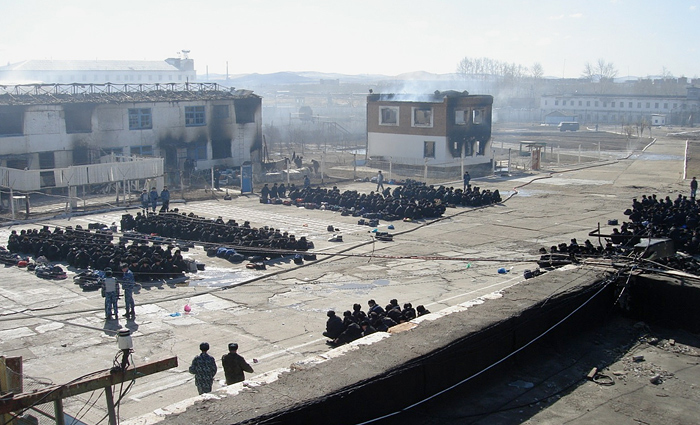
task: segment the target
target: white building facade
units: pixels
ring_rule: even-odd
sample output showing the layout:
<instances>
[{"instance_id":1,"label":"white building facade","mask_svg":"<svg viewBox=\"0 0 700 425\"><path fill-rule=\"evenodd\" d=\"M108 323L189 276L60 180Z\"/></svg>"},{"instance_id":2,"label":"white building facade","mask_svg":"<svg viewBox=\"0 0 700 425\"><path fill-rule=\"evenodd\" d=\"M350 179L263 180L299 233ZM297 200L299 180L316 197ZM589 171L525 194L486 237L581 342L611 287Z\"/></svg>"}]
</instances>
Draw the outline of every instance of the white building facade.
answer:
<instances>
[{"instance_id":1,"label":"white building facade","mask_svg":"<svg viewBox=\"0 0 700 425\"><path fill-rule=\"evenodd\" d=\"M644 120L650 123L653 115L662 115L666 117L665 124L672 125L687 125L698 122L700 118L700 88L694 87L687 87L687 96L637 95L589 94L568 93L570 94L542 95L540 104L541 122L545 122L547 115L558 110L567 115L577 117L577 121L583 124L616 124L620 125L638 123Z\"/></svg>"},{"instance_id":2,"label":"white building facade","mask_svg":"<svg viewBox=\"0 0 700 425\"><path fill-rule=\"evenodd\" d=\"M165 158L165 172L177 176L187 158L195 161L199 170L218 166L238 166L247 161L258 161L262 142L261 98L249 91L225 89L215 84L196 84L170 85L35 85L0 88L0 166L17 169L40 170L99 163L103 157L110 155L160 157Z\"/></svg>"}]
</instances>

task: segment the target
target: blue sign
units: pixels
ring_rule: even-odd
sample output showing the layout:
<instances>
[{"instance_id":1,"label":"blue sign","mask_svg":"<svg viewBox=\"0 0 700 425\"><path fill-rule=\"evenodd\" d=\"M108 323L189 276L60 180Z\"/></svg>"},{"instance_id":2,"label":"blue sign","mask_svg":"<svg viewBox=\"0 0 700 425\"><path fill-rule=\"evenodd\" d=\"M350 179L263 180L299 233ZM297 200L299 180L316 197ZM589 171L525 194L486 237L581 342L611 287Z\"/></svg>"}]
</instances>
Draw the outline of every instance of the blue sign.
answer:
<instances>
[{"instance_id":1,"label":"blue sign","mask_svg":"<svg viewBox=\"0 0 700 425\"><path fill-rule=\"evenodd\" d=\"M241 165L241 193L253 193L253 179L252 164Z\"/></svg>"}]
</instances>

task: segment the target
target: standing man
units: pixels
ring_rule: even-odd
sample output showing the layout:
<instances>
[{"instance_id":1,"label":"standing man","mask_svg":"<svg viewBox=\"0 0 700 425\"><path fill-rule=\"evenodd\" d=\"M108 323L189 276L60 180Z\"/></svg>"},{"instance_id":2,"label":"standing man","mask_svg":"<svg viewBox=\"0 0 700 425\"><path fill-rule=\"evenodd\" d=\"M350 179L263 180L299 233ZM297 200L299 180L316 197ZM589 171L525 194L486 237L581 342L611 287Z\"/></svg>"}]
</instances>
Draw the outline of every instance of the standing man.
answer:
<instances>
[{"instance_id":1,"label":"standing man","mask_svg":"<svg viewBox=\"0 0 700 425\"><path fill-rule=\"evenodd\" d=\"M189 368L189 372L195 375L195 384L198 390L199 394L207 393L211 392L214 379L217 369L216 363L214 358L208 354L209 346L207 342L200 343L201 354L194 358Z\"/></svg>"},{"instance_id":2,"label":"standing man","mask_svg":"<svg viewBox=\"0 0 700 425\"><path fill-rule=\"evenodd\" d=\"M133 298L133 292L135 285L135 281L133 273L129 268L128 264L121 264L121 269L123 274L121 282L121 285L124 292L125 309L126 311L124 315L127 319L134 319L135 315L134 308L135 306Z\"/></svg>"},{"instance_id":3,"label":"standing man","mask_svg":"<svg viewBox=\"0 0 700 425\"><path fill-rule=\"evenodd\" d=\"M253 368L247 363L243 357L237 354L238 344L236 343L230 343L228 346L230 352L222 357L222 364L224 369L226 380L226 384L230 385L238 382L242 382L245 378L244 372L253 373Z\"/></svg>"},{"instance_id":4,"label":"standing man","mask_svg":"<svg viewBox=\"0 0 700 425\"><path fill-rule=\"evenodd\" d=\"M117 305L119 286L116 280L113 276L110 268L104 269L105 277L102 283L102 288L105 295L105 319L109 320L118 319L118 309Z\"/></svg>"},{"instance_id":5,"label":"standing man","mask_svg":"<svg viewBox=\"0 0 700 425\"><path fill-rule=\"evenodd\" d=\"M219 191L220 189L220 179L221 173L218 168L215 168L213 173L214 185L215 190Z\"/></svg>"},{"instance_id":6,"label":"standing man","mask_svg":"<svg viewBox=\"0 0 700 425\"><path fill-rule=\"evenodd\" d=\"M470 175L468 171L465 171L463 177L463 182L464 186L463 187L463 191L466 191L469 186L470 188Z\"/></svg>"},{"instance_id":7,"label":"standing man","mask_svg":"<svg viewBox=\"0 0 700 425\"><path fill-rule=\"evenodd\" d=\"M167 212L169 208L170 194L168 190L167 186L164 186L162 191L161 192L160 197L162 202L162 206L160 212Z\"/></svg>"},{"instance_id":8,"label":"standing man","mask_svg":"<svg viewBox=\"0 0 700 425\"><path fill-rule=\"evenodd\" d=\"M304 183L303 181L304 188L310 188L310 180L307 174L306 176L305 174L304 179Z\"/></svg>"},{"instance_id":9,"label":"standing man","mask_svg":"<svg viewBox=\"0 0 700 425\"><path fill-rule=\"evenodd\" d=\"M141 194L139 198L141 205L144 214L147 214L150 201L150 197L147 190L143 189Z\"/></svg>"},{"instance_id":10,"label":"standing man","mask_svg":"<svg viewBox=\"0 0 700 425\"><path fill-rule=\"evenodd\" d=\"M152 209L152 212L155 213L157 205L158 195L158 191L157 193L156 187L152 187L150 193L149 191L149 196Z\"/></svg>"},{"instance_id":11,"label":"standing man","mask_svg":"<svg viewBox=\"0 0 700 425\"><path fill-rule=\"evenodd\" d=\"M696 179L696 177L693 177L691 182L690 183L691 194L690 195L691 201L694 201L696 197L697 187L698 189L698 183Z\"/></svg>"},{"instance_id":12,"label":"standing man","mask_svg":"<svg viewBox=\"0 0 700 425\"><path fill-rule=\"evenodd\" d=\"M377 187L376 191L378 192L380 190L380 186L382 191L384 190L383 181L384 181L384 177L381 170L378 171L377 180Z\"/></svg>"}]
</instances>

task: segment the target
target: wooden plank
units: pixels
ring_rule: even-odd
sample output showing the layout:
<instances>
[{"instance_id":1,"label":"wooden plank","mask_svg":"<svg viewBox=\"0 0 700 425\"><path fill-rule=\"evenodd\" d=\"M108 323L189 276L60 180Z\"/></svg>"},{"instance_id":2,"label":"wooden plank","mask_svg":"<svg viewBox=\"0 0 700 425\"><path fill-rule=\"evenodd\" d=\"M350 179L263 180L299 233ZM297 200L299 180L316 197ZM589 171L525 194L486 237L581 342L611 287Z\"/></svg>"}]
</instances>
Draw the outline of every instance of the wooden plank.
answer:
<instances>
[{"instance_id":1,"label":"wooden plank","mask_svg":"<svg viewBox=\"0 0 700 425\"><path fill-rule=\"evenodd\" d=\"M5 399L0 399L0 414L21 410L36 404L41 404L96 390L118 384L173 368L178 366L177 356L149 363L132 368L128 368L124 373L120 369L114 373L108 371L64 385L55 385L35 392L18 394L11 398Z\"/></svg>"}]
</instances>

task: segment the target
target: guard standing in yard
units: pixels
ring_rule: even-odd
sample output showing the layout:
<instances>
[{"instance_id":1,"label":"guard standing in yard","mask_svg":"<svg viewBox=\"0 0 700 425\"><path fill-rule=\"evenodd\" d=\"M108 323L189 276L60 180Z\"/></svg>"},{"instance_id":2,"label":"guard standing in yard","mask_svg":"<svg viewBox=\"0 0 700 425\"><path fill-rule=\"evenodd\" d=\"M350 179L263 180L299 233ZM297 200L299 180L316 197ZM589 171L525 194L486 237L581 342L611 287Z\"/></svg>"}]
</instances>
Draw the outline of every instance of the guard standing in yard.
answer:
<instances>
[{"instance_id":1,"label":"guard standing in yard","mask_svg":"<svg viewBox=\"0 0 700 425\"><path fill-rule=\"evenodd\" d=\"M127 319L135 319L133 292L135 285L135 279L132 271L129 269L128 264L122 264L121 268L123 275L121 281L121 285L124 292L125 309L126 311L124 315Z\"/></svg>"},{"instance_id":2,"label":"guard standing in yard","mask_svg":"<svg viewBox=\"0 0 700 425\"><path fill-rule=\"evenodd\" d=\"M470 179L471 179L470 175L468 171L465 171L463 177L463 191L466 191L470 186Z\"/></svg>"},{"instance_id":3,"label":"guard standing in yard","mask_svg":"<svg viewBox=\"0 0 700 425\"><path fill-rule=\"evenodd\" d=\"M230 352L222 357L222 364L224 369L226 380L226 384L230 385L238 382L242 382L245 378L244 372L253 373L253 368L246 362L244 358L237 353L238 347L238 343L230 343L228 346Z\"/></svg>"},{"instance_id":4,"label":"guard standing in yard","mask_svg":"<svg viewBox=\"0 0 700 425\"><path fill-rule=\"evenodd\" d=\"M697 187L698 189L698 183L696 177L693 177L691 182L690 183L690 187L691 191L690 195L690 199L694 201L696 197Z\"/></svg>"},{"instance_id":5,"label":"guard standing in yard","mask_svg":"<svg viewBox=\"0 0 700 425\"><path fill-rule=\"evenodd\" d=\"M168 189L165 185L163 189L161 192L160 197L162 202L162 206L160 210L160 212L168 212L169 208L170 194Z\"/></svg>"},{"instance_id":6,"label":"guard standing in yard","mask_svg":"<svg viewBox=\"0 0 700 425\"><path fill-rule=\"evenodd\" d=\"M377 187L376 191L382 190L384 190L384 184L383 186L384 177L381 170L379 170L378 173L376 180L377 182Z\"/></svg>"},{"instance_id":7,"label":"guard standing in yard","mask_svg":"<svg viewBox=\"0 0 700 425\"><path fill-rule=\"evenodd\" d=\"M113 277L111 269L108 268L104 270L105 276L102 284L102 288L105 299L105 319L110 320L118 318L118 309L117 302L118 298L119 286L115 278Z\"/></svg>"},{"instance_id":8,"label":"guard standing in yard","mask_svg":"<svg viewBox=\"0 0 700 425\"><path fill-rule=\"evenodd\" d=\"M207 342L200 343L201 354L194 358L189 368L189 372L195 375L195 384L198 390L199 394L207 393L211 392L214 379L217 369L216 363L214 358L208 354L209 346Z\"/></svg>"},{"instance_id":9,"label":"guard standing in yard","mask_svg":"<svg viewBox=\"0 0 700 425\"><path fill-rule=\"evenodd\" d=\"M158 195L158 191L157 193L156 187L152 187L150 192L149 193L150 200L152 209L152 212L155 213L157 205Z\"/></svg>"}]
</instances>

